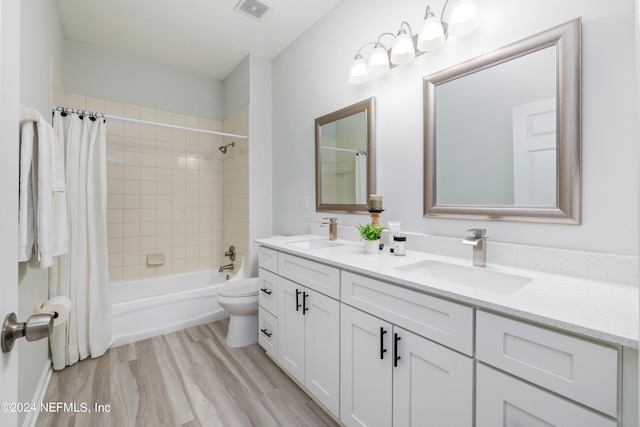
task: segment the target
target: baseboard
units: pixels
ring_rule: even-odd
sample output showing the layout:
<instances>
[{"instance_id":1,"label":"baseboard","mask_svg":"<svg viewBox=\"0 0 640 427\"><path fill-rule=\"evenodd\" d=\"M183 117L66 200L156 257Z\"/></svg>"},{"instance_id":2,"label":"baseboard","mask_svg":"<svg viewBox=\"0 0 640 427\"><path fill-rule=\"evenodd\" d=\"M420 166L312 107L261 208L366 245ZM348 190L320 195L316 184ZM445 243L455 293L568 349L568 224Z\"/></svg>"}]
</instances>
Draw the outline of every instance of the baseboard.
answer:
<instances>
[{"instance_id":1,"label":"baseboard","mask_svg":"<svg viewBox=\"0 0 640 427\"><path fill-rule=\"evenodd\" d=\"M51 377L53 371L50 359L47 359L37 387L32 400L33 405L39 409L40 408L46 393ZM40 411L28 411L22 427L35 427Z\"/></svg>"}]
</instances>

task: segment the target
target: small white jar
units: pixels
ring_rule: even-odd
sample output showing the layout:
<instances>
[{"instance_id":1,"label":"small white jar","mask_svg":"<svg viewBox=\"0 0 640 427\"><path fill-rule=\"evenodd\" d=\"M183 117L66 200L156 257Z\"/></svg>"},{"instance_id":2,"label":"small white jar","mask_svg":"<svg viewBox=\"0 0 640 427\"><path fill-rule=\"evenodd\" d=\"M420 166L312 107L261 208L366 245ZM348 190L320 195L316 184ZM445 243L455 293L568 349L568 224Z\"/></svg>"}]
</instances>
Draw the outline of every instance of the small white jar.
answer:
<instances>
[{"instance_id":1,"label":"small white jar","mask_svg":"<svg viewBox=\"0 0 640 427\"><path fill-rule=\"evenodd\" d=\"M393 253L397 256L404 256L406 255L405 248L406 236L394 236L393 249L394 249Z\"/></svg>"}]
</instances>

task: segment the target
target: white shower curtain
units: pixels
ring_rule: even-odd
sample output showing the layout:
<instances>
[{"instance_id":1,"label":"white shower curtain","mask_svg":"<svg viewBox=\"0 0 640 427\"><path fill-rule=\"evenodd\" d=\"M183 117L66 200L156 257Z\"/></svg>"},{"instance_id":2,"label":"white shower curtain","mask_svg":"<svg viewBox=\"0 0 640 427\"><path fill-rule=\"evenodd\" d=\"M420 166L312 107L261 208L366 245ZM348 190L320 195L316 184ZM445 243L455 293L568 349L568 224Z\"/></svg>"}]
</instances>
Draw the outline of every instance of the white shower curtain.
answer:
<instances>
[{"instance_id":1,"label":"white shower curtain","mask_svg":"<svg viewBox=\"0 0 640 427\"><path fill-rule=\"evenodd\" d=\"M51 338L52 361L54 369L58 370L91 356L96 357L103 355L112 343L109 289L106 217L106 125L103 119L80 118L77 114L63 114L55 110L54 117L54 129L56 136L64 141L66 156L66 173L69 220L69 254L58 257L50 271L49 296L66 296L71 300L72 308L67 324L55 328Z\"/></svg>"},{"instance_id":2,"label":"white shower curtain","mask_svg":"<svg viewBox=\"0 0 640 427\"><path fill-rule=\"evenodd\" d=\"M367 160L366 153L362 152L358 152L355 157L355 184L356 204L367 204Z\"/></svg>"}]
</instances>

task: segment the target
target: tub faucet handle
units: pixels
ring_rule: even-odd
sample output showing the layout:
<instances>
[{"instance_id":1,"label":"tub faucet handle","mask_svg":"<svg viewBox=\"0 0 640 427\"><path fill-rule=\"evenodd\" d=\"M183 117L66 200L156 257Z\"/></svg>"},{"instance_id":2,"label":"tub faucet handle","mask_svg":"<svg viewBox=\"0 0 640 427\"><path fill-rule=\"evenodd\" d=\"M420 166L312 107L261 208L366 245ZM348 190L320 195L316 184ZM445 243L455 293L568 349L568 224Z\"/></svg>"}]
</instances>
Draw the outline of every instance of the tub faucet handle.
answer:
<instances>
[{"instance_id":1,"label":"tub faucet handle","mask_svg":"<svg viewBox=\"0 0 640 427\"><path fill-rule=\"evenodd\" d=\"M225 251L225 256L230 257L228 258L232 261L235 261L236 255L236 251L234 246L232 244L226 252Z\"/></svg>"}]
</instances>

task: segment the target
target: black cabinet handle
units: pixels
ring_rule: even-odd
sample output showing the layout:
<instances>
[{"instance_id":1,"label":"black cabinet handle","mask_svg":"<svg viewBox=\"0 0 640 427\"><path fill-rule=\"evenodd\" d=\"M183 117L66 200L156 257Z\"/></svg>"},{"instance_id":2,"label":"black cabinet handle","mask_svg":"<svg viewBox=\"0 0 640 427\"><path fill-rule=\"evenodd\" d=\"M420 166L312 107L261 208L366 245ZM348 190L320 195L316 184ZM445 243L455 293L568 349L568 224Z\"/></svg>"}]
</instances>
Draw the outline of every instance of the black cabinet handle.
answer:
<instances>
[{"instance_id":1,"label":"black cabinet handle","mask_svg":"<svg viewBox=\"0 0 640 427\"><path fill-rule=\"evenodd\" d=\"M267 329L260 329L261 332L268 337L271 337L272 335L272 333L267 332Z\"/></svg>"},{"instance_id":2,"label":"black cabinet handle","mask_svg":"<svg viewBox=\"0 0 640 427\"><path fill-rule=\"evenodd\" d=\"M265 288L261 288L261 291L268 295L271 295L272 293L273 292Z\"/></svg>"},{"instance_id":3,"label":"black cabinet handle","mask_svg":"<svg viewBox=\"0 0 640 427\"><path fill-rule=\"evenodd\" d=\"M386 350L388 349L384 348L384 334L388 333L387 332L383 327L380 327L380 359L383 360L384 358L384 353L388 351Z\"/></svg>"},{"instance_id":4,"label":"black cabinet handle","mask_svg":"<svg viewBox=\"0 0 640 427\"><path fill-rule=\"evenodd\" d=\"M401 337L396 333L394 333L394 367L397 367L397 363L401 358L401 356L398 356L398 341L402 340L401 339Z\"/></svg>"},{"instance_id":5,"label":"black cabinet handle","mask_svg":"<svg viewBox=\"0 0 640 427\"><path fill-rule=\"evenodd\" d=\"M307 306L307 297L309 297L309 294L305 292L303 292L303 315L305 315L306 311L309 311L309 309Z\"/></svg>"},{"instance_id":6,"label":"black cabinet handle","mask_svg":"<svg viewBox=\"0 0 640 427\"><path fill-rule=\"evenodd\" d=\"M301 304L299 302L299 296L302 292L298 289L296 289L296 311L299 311Z\"/></svg>"}]
</instances>

